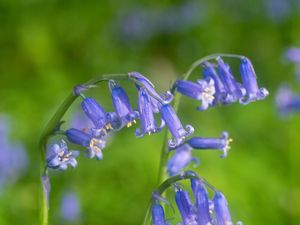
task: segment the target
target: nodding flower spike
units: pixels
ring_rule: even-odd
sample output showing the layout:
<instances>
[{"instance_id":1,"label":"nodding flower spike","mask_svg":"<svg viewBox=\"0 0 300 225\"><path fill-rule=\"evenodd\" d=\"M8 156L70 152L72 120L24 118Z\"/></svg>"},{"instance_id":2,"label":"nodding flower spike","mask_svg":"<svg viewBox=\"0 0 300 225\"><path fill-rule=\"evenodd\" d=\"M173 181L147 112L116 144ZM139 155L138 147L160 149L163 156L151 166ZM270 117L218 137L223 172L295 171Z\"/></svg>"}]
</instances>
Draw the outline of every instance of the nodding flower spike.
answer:
<instances>
[{"instance_id":1,"label":"nodding flower spike","mask_svg":"<svg viewBox=\"0 0 300 225\"><path fill-rule=\"evenodd\" d=\"M144 87L151 96L157 101L158 101L163 104L169 104L173 100L173 96L169 91L161 95L159 95L156 91L154 86L151 81L141 74L137 72L130 72L129 74L128 72L129 78L136 82L135 83L135 84L138 89L142 87Z\"/></svg>"},{"instance_id":2,"label":"nodding flower spike","mask_svg":"<svg viewBox=\"0 0 300 225\"><path fill-rule=\"evenodd\" d=\"M99 160L103 158L102 150L105 146L106 145L106 141L102 138L93 137L92 135L85 133L80 130L72 128L66 131L66 135L69 141L73 143L87 148L86 152L86 156L91 159L95 157Z\"/></svg>"},{"instance_id":3,"label":"nodding flower spike","mask_svg":"<svg viewBox=\"0 0 300 225\"><path fill-rule=\"evenodd\" d=\"M203 66L204 67L203 71L203 75L206 80L214 79L215 91L213 105L215 105L219 102L223 102L225 100L227 93L226 89L223 83L218 75L216 71L211 63L206 62Z\"/></svg>"},{"instance_id":4,"label":"nodding flower spike","mask_svg":"<svg viewBox=\"0 0 300 225\"><path fill-rule=\"evenodd\" d=\"M152 224L155 225L167 225L165 218L164 210L162 206L158 203L154 203L152 206Z\"/></svg>"},{"instance_id":5,"label":"nodding flower spike","mask_svg":"<svg viewBox=\"0 0 300 225\"><path fill-rule=\"evenodd\" d=\"M185 130L182 125L172 106L167 104L165 105L159 105L162 118L165 122L171 133L174 139L175 140L170 139L168 142L170 148L174 148L179 145L183 143L187 137L191 135L194 131L194 129L191 125L187 125Z\"/></svg>"},{"instance_id":6,"label":"nodding flower spike","mask_svg":"<svg viewBox=\"0 0 300 225\"><path fill-rule=\"evenodd\" d=\"M95 128L103 133L103 135L106 135L107 131L108 131L112 128L110 124L110 122L108 118L108 114L103 108L95 99L91 98L85 98L81 104L81 106L83 110L86 115L93 123L95 127Z\"/></svg>"},{"instance_id":7,"label":"nodding flower spike","mask_svg":"<svg viewBox=\"0 0 300 225\"><path fill-rule=\"evenodd\" d=\"M66 143L64 140L60 140L62 141L58 145L57 143L50 146L47 150L47 154L46 159L47 163L47 167L54 169L66 170L68 166L68 163L71 167L75 168L77 165L76 157L79 156L80 152L78 151L69 151Z\"/></svg>"},{"instance_id":8,"label":"nodding flower spike","mask_svg":"<svg viewBox=\"0 0 300 225\"><path fill-rule=\"evenodd\" d=\"M138 92L138 106L140 118L141 128L137 128L135 135L138 137L142 137L146 134L148 134L155 133L160 131L164 125L164 121L162 119L162 123L161 126L157 127L155 119L154 114L153 108L150 99L150 97L145 88L146 87L141 87Z\"/></svg>"},{"instance_id":9,"label":"nodding flower spike","mask_svg":"<svg viewBox=\"0 0 300 225\"><path fill-rule=\"evenodd\" d=\"M224 154L220 157L226 157L230 148L229 144L233 140L229 138L229 134L227 132L223 132L220 138L208 138L198 137L194 137L188 140L188 144L193 148L198 149L212 149L221 150L223 153Z\"/></svg>"},{"instance_id":10,"label":"nodding flower spike","mask_svg":"<svg viewBox=\"0 0 300 225\"><path fill-rule=\"evenodd\" d=\"M219 225L232 225L232 222L227 202L225 197L222 193L217 191L216 193L215 191L215 195L213 199L214 209L216 217L217 223Z\"/></svg>"},{"instance_id":11,"label":"nodding flower spike","mask_svg":"<svg viewBox=\"0 0 300 225\"><path fill-rule=\"evenodd\" d=\"M193 205L191 201L187 192L188 191L178 189L175 194L175 200L182 219L183 224L186 225L198 225L196 218L197 217L193 210Z\"/></svg>"},{"instance_id":12,"label":"nodding flower spike","mask_svg":"<svg viewBox=\"0 0 300 225\"><path fill-rule=\"evenodd\" d=\"M226 104L235 102L241 99L245 94L245 90L242 86L241 88L241 84L236 81L234 77L228 64L225 64L221 57L218 57L217 60L218 64L218 68L219 74L223 83L225 84L225 87L227 91L227 95L225 101L222 103Z\"/></svg>"},{"instance_id":13,"label":"nodding flower spike","mask_svg":"<svg viewBox=\"0 0 300 225\"><path fill-rule=\"evenodd\" d=\"M110 80L108 83L112 98L114 108L116 112L116 113L121 120L122 121L122 125L127 125L125 126L130 127L133 123L137 122L135 121L138 117L138 112L134 111L130 103L129 98L125 91L116 81Z\"/></svg>"},{"instance_id":14,"label":"nodding flower spike","mask_svg":"<svg viewBox=\"0 0 300 225\"><path fill-rule=\"evenodd\" d=\"M240 65L240 71L242 79L242 84L243 86L246 90L246 94L245 98L240 99L240 103L243 104L247 104L254 101L263 99L269 94L267 90L267 89L258 87L256 75L252 64L248 58L244 57Z\"/></svg>"},{"instance_id":15,"label":"nodding flower spike","mask_svg":"<svg viewBox=\"0 0 300 225\"><path fill-rule=\"evenodd\" d=\"M176 148L175 151L174 155L171 157L167 164L167 171L170 176L173 176L181 172L184 168L188 166L191 161L196 161L197 163L197 159L193 158L192 155L192 149L187 143Z\"/></svg>"},{"instance_id":16,"label":"nodding flower spike","mask_svg":"<svg viewBox=\"0 0 300 225\"><path fill-rule=\"evenodd\" d=\"M189 97L193 98L202 102L201 106L196 109L201 110L206 110L213 103L215 91L214 81L211 77L207 80L198 80L197 83L191 82L192 81L180 80L176 81L175 85L178 92Z\"/></svg>"},{"instance_id":17,"label":"nodding flower spike","mask_svg":"<svg viewBox=\"0 0 300 225\"><path fill-rule=\"evenodd\" d=\"M194 194L195 200L195 204L197 217L197 221L199 225L202 225L213 224L209 209L209 200L208 193L202 181L197 179L191 179L191 186Z\"/></svg>"}]
</instances>

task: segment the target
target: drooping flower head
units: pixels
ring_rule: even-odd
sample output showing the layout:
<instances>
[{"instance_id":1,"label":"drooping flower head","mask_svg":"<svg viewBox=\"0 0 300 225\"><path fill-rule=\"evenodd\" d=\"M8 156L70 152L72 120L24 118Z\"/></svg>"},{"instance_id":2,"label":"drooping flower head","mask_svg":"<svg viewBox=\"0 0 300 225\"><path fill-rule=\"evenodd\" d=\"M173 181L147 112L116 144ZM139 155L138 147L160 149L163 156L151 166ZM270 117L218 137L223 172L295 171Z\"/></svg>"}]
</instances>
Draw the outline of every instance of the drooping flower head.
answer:
<instances>
[{"instance_id":1,"label":"drooping flower head","mask_svg":"<svg viewBox=\"0 0 300 225\"><path fill-rule=\"evenodd\" d=\"M66 142L62 139L60 143L56 143L50 146L47 150L47 154L46 158L47 164L48 167L54 169L66 170L68 166L69 165L74 168L78 165L77 164L76 157L79 156L80 152L78 151L69 151Z\"/></svg>"},{"instance_id":2,"label":"drooping flower head","mask_svg":"<svg viewBox=\"0 0 300 225\"><path fill-rule=\"evenodd\" d=\"M256 75L252 64L248 58L244 57L242 60L240 67L240 70L243 83L242 84L246 91L246 95L245 98L240 99L241 104L247 104L251 102L264 99L269 93L268 92L265 88L260 88L258 87Z\"/></svg>"},{"instance_id":3,"label":"drooping flower head","mask_svg":"<svg viewBox=\"0 0 300 225\"><path fill-rule=\"evenodd\" d=\"M223 152L223 155L220 157L226 157L230 148L229 144L233 140L229 138L229 134L227 132L223 132L220 138L210 138L198 137L194 137L188 140L188 143L192 148L197 149L214 149L219 150Z\"/></svg>"},{"instance_id":4,"label":"drooping flower head","mask_svg":"<svg viewBox=\"0 0 300 225\"><path fill-rule=\"evenodd\" d=\"M187 144L183 144L175 149L175 152L168 162L167 165L167 170L168 174L172 176L177 174L183 170L183 169L189 165L191 161L197 161L196 159L192 157L192 148Z\"/></svg>"},{"instance_id":5,"label":"drooping flower head","mask_svg":"<svg viewBox=\"0 0 300 225\"><path fill-rule=\"evenodd\" d=\"M217 222L218 225L232 225L231 215L230 214L227 201L225 197L221 192L217 191L216 190L213 200L215 214Z\"/></svg>"},{"instance_id":6,"label":"drooping flower head","mask_svg":"<svg viewBox=\"0 0 300 225\"><path fill-rule=\"evenodd\" d=\"M224 84L225 87L227 92L226 98L224 104L227 104L235 102L241 99L245 94L245 89L240 85L242 84L238 83L232 73L229 65L225 63L221 57L217 57L218 67L218 71L221 79Z\"/></svg>"},{"instance_id":7,"label":"drooping flower head","mask_svg":"<svg viewBox=\"0 0 300 225\"><path fill-rule=\"evenodd\" d=\"M208 193L203 182L201 180L197 179L191 179L191 185L193 192L195 200L195 206L197 218L197 223L200 225L202 225L213 224L213 223L210 212L209 199Z\"/></svg>"},{"instance_id":8,"label":"drooping flower head","mask_svg":"<svg viewBox=\"0 0 300 225\"><path fill-rule=\"evenodd\" d=\"M162 123L158 128L154 115L154 111L151 102L150 97L145 87L143 87L139 89L138 94L138 109L140 117L141 128L138 128L135 133L137 137L142 137L146 134L149 134L158 132L162 129L164 125L164 121L162 119Z\"/></svg>"},{"instance_id":9,"label":"drooping flower head","mask_svg":"<svg viewBox=\"0 0 300 225\"><path fill-rule=\"evenodd\" d=\"M152 205L152 224L155 225L167 225L165 218L164 210L162 206L157 202Z\"/></svg>"},{"instance_id":10,"label":"drooping flower head","mask_svg":"<svg viewBox=\"0 0 300 225\"><path fill-rule=\"evenodd\" d=\"M193 205L191 201L187 191L181 189L177 189L175 193L175 199L177 206L178 209L180 213L182 221L184 225L198 225L197 221L196 220L197 217L193 209Z\"/></svg>"},{"instance_id":11,"label":"drooping flower head","mask_svg":"<svg viewBox=\"0 0 300 225\"><path fill-rule=\"evenodd\" d=\"M109 87L111 94L113 105L117 115L120 119L122 121L122 125L126 125L128 127L132 125L138 117L138 112L134 111L130 103L129 98L125 91L116 81L110 80L108 84L109 84Z\"/></svg>"},{"instance_id":12,"label":"drooping flower head","mask_svg":"<svg viewBox=\"0 0 300 225\"><path fill-rule=\"evenodd\" d=\"M213 104L214 99L215 89L214 80L210 78L206 80L198 80L197 83L191 82L192 81L180 80L176 81L175 86L177 91L182 94L195 99L201 101L201 106L196 109L201 110L203 110L201 111L208 109L209 106Z\"/></svg>"},{"instance_id":13,"label":"drooping flower head","mask_svg":"<svg viewBox=\"0 0 300 225\"><path fill-rule=\"evenodd\" d=\"M183 143L186 139L189 136L194 132L194 128L190 125L187 125L185 129L183 127L180 120L179 119L172 106L168 104L164 104L166 105L160 105L160 110L162 118L165 121L166 125L169 129L174 139L172 140L170 139L168 143L170 148L174 148L179 145Z\"/></svg>"},{"instance_id":14,"label":"drooping flower head","mask_svg":"<svg viewBox=\"0 0 300 225\"><path fill-rule=\"evenodd\" d=\"M95 157L99 160L103 158L103 155L102 150L106 145L106 143L105 136L101 136L97 137L98 136L93 136L80 130L73 128L71 128L66 131L66 135L69 141L73 143L81 146L86 147L86 156L91 159Z\"/></svg>"}]
</instances>

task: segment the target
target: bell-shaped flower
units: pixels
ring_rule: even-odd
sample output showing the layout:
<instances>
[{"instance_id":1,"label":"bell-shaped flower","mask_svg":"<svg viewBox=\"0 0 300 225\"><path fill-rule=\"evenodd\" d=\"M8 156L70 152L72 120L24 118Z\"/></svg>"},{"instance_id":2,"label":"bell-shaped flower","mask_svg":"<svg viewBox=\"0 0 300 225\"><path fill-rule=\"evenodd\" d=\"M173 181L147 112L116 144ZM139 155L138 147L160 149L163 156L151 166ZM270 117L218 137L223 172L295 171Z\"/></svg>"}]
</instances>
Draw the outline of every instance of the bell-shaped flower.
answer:
<instances>
[{"instance_id":1,"label":"bell-shaped flower","mask_svg":"<svg viewBox=\"0 0 300 225\"><path fill-rule=\"evenodd\" d=\"M116 81L110 80L109 83L109 87L111 94L113 105L116 113L122 122L122 126L125 125L129 128L133 123L137 122L135 121L138 117L138 112L134 111L130 103L129 98L125 91Z\"/></svg>"},{"instance_id":2,"label":"bell-shaped flower","mask_svg":"<svg viewBox=\"0 0 300 225\"><path fill-rule=\"evenodd\" d=\"M66 130L66 135L69 141L73 143L87 148L86 152L85 153L87 157L91 159L95 157L99 160L103 158L103 155L102 150L105 146L106 144L105 137L101 136L99 137L93 136L80 130L79 130L73 128Z\"/></svg>"},{"instance_id":3,"label":"bell-shaped flower","mask_svg":"<svg viewBox=\"0 0 300 225\"><path fill-rule=\"evenodd\" d=\"M85 98L81 104L82 109L86 115L93 123L95 127L94 129L96 130L103 135L106 135L108 131L112 129L112 128L108 113L103 109L103 108L95 99L91 98Z\"/></svg>"},{"instance_id":4,"label":"bell-shaped flower","mask_svg":"<svg viewBox=\"0 0 300 225\"><path fill-rule=\"evenodd\" d=\"M206 110L213 103L215 91L214 80L210 78L206 80L198 80L197 83L191 82L192 81L180 80L176 81L175 86L177 91L182 94L195 99L201 101L201 106L196 109L201 110Z\"/></svg>"},{"instance_id":5,"label":"bell-shaped flower","mask_svg":"<svg viewBox=\"0 0 300 225\"><path fill-rule=\"evenodd\" d=\"M67 145L63 139L59 144L56 143L50 146L47 150L46 162L48 167L54 169L66 170L68 166L68 163L71 167L75 168L77 165L76 157L79 156L80 152L78 151L69 151Z\"/></svg>"},{"instance_id":6,"label":"bell-shaped flower","mask_svg":"<svg viewBox=\"0 0 300 225\"><path fill-rule=\"evenodd\" d=\"M269 93L268 93L267 89L258 87L256 75L253 67L252 64L248 58L244 57L242 60L240 67L240 71L242 79L242 84L243 86L246 90L246 95L244 98L240 99L240 103L243 104L247 104L251 102L264 99Z\"/></svg>"},{"instance_id":7,"label":"bell-shaped flower","mask_svg":"<svg viewBox=\"0 0 300 225\"><path fill-rule=\"evenodd\" d=\"M208 80L213 79L214 83L215 91L213 103L213 105L215 105L220 102L222 103L225 101L227 94L227 92L224 84L217 73L215 69L211 63L206 62L203 66L204 67L203 71L203 75L206 80Z\"/></svg>"},{"instance_id":8,"label":"bell-shaped flower","mask_svg":"<svg viewBox=\"0 0 300 225\"><path fill-rule=\"evenodd\" d=\"M138 137L142 137L146 134L148 134L155 133L160 131L164 125L164 121L162 119L162 123L158 128L155 120L153 108L150 99L151 98L148 93L145 87L141 87L138 92L138 107L140 118L141 128L137 128L135 135Z\"/></svg>"},{"instance_id":9,"label":"bell-shaped flower","mask_svg":"<svg viewBox=\"0 0 300 225\"><path fill-rule=\"evenodd\" d=\"M198 225L209 225L213 224L212 219L210 213L209 204L209 200L208 193L203 182L201 180L195 179L191 179L191 185L195 199L195 203L197 218Z\"/></svg>"},{"instance_id":10,"label":"bell-shaped flower","mask_svg":"<svg viewBox=\"0 0 300 225\"><path fill-rule=\"evenodd\" d=\"M152 205L152 224L155 225L167 225L165 218L164 210L162 206L158 203L157 202Z\"/></svg>"},{"instance_id":11,"label":"bell-shaped flower","mask_svg":"<svg viewBox=\"0 0 300 225\"><path fill-rule=\"evenodd\" d=\"M219 150L223 152L223 155L220 157L226 157L230 148L229 144L233 140L229 138L229 134L227 132L223 132L220 138L208 138L198 137L194 137L188 140L188 143L192 148L197 149L214 149Z\"/></svg>"},{"instance_id":12,"label":"bell-shaped flower","mask_svg":"<svg viewBox=\"0 0 300 225\"><path fill-rule=\"evenodd\" d=\"M167 171L170 176L176 175L177 174L183 170L184 168L188 166L191 161L196 161L197 163L197 159L193 158L192 155L192 148L187 144L183 144L175 149L175 153L173 155L169 160L167 164Z\"/></svg>"},{"instance_id":13,"label":"bell-shaped flower","mask_svg":"<svg viewBox=\"0 0 300 225\"><path fill-rule=\"evenodd\" d=\"M187 137L191 135L194 131L194 129L191 125L187 125L185 129L183 127L180 120L179 119L172 106L167 104L165 105L160 105L160 110L162 118L165 122L171 133L174 139L175 140L170 139L168 142L170 148L174 148L179 145L183 143Z\"/></svg>"},{"instance_id":14,"label":"bell-shaped flower","mask_svg":"<svg viewBox=\"0 0 300 225\"><path fill-rule=\"evenodd\" d=\"M187 191L179 189L179 190L176 191L175 196L175 200L182 219L183 224L186 225L198 225L197 221L196 220L197 217L193 209L193 205L190 199Z\"/></svg>"},{"instance_id":15,"label":"bell-shaped flower","mask_svg":"<svg viewBox=\"0 0 300 225\"><path fill-rule=\"evenodd\" d=\"M225 86L227 93L227 95L225 101L222 103L227 104L232 103L237 101L241 99L245 94L245 89L241 86L240 82L239 84L234 77L228 64L225 64L221 57L218 57L217 59L218 65L218 69L220 77Z\"/></svg>"},{"instance_id":16,"label":"bell-shaped flower","mask_svg":"<svg viewBox=\"0 0 300 225\"><path fill-rule=\"evenodd\" d=\"M228 207L227 201L225 197L222 193L217 191L216 193L215 191L215 195L213 199L214 209L216 217L217 223L219 225L232 225L232 222L230 214Z\"/></svg>"}]
</instances>

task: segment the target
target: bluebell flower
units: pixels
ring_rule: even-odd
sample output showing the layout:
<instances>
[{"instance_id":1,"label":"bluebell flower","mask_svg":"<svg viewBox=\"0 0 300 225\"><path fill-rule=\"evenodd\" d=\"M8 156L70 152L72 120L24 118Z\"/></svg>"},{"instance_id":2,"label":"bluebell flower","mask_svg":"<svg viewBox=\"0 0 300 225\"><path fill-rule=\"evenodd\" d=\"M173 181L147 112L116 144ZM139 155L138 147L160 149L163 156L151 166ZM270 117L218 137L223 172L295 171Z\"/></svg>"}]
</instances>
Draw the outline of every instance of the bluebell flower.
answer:
<instances>
[{"instance_id":1,"label":"bluebell flower","mask_svg":"<svg viewBox=\"0 0 300 225\"><path fill-rule=\"evenodd\" d=\"M56 143L50 146L47 150L47 154L46 158L47 164L48 167L54 169L66 170L68 166L68 163L71 167L75 168L77 165L76 157L79 156L80 152L78 151L69 151L67 145L63 139L59 144Z\"/></svg>"},{"instance_id":2,"label":"bluebell flower","mask_svg":"<svg viewBox=\"0 0 300 225\"><path fill-rule=\"evenodd\" d=\"M227 95L227 91L226 90L225 85L220 78L215 69L211 63L206 62L206 63L203 64L204 69L203 70L203 75L206 80L214 79L215 92L214 96L213 105L217 105L220 101L222 104L225 100Z\"/></svg>"},{"instance_id":3,"label":"bluebell flower","mask_svg":"<svg viewBox=\"0 0 300 225\"><path fill-rule=\"evenodd\" d=\"M174 148L179 145L183 143L187 137L191 135L194 131L194 129L191 125L187 125L185 130L183 127L179 119L172 106L168 104L164 104L166 105L160 105L160 110L162 118L165 122L171 133L174 139L175 140L170 139L168 142L170 148Z\"/></svg>"},{"instance_id":4,"label":"bluebell flower","mask_svg":"<svg viewBox=\"0 0 300 225\"><path fill-rule=\"evenodd\" d=\"M227 104L232 103L237 101L244 97L245 93L245 89L242 87L240 83L238 83L234 77L228 64L225 64L221 57L217 57L218 67L219 74L221 79L225 86L227 93L225 101L222 103Z\"/></svg>"},{"instance_id":5,"label":"bluebell flower","mask_svg":"<svg viewBox=\"0 0 300 225\"><path fill-rule=\"evenodd\" d=\"M210 214L209 199L208 193L202 181L197 179L191 179L191 185L195 199L195 203L197 218L198 225L202 225L213 224L213 222Z\"/></svg>"},{"instance_id":6,"label":"bluebell flower","mask_svg":"<svg viewBox=\"0 0 300 225\"><path fill-rule=\"evenodd\" d=\"M95 157L99 160L103 158L103 155L102 150L106 145L105 137L103 136L98 137L94 136L91 135L80 130L74 129L76 128L71 128L66 131L66 135L69 141L73 143L81 146L86 147L86 156L91 159Z\"/></svg>"},{"instance_id":7,"label":"bluebell flower","mask_svg":"<svg viewBox=\"0 0 300 225\"><path fill-rule=\"evenodd\" d=\"M162 206L158 203L157 202L152 205L152 224L155 225L167 225L165 218L164 210Z\"/></svg>"},{"instance_id":8,"label":"bluebell flower","mask_svg":"<svg viewBox=\"0 0 300 225\"><path fill-rule=\"evenodd\" d=\"M135 121L138 117L138 112L134 111L129 101L129 98L125 91L116 81L110 80L109 83L109 87L111 94L112 99L114 108L117 115L119 117L122 122L122 126L125 125L129 128L133 123L137 122Z\"/></svg>"},{"instance_id":9,"label":"bluebell flower","mask_svg":"<svg viewBox=\"0 0 300 225\"><path fill-rule=\"evenodd\" d=\"M277 92L275 100L276 106L281 116L288 116L294 112L299 112L300 110L300 95L297 95L293 93L293 92L288 85L284 84L282 85L281 85Z\"/></svg>"},{"instance_id":10,"label":"bluebell flower","mask_svg":"<svg viewBox=\"0 0 300 225\"><path fill-rule=\"evenodd\" d=\"M240 69L242 80L242 84L246 91L246 95L244 98L240 99L240 103L245 104L247 104L253 101L260 100L264 99L269 93L268 92L265 88L259 88L257 83L256 76L254 69L250 60L245 57L244 57L241 62Z\"/></svg>"},{"instance_id":11,"label":"bluebell flower","mask_svg":"<svg viewBox=\"0 0 300 225\"><path fill-rule=\"evenodd\" d=\"M60 212L60 216L64 221L71 222L75 222L79 220L80 218L80 204L79 200L77 196L74 192L69 192L65 193L61 201Z\"/></svg>"},{"instance_id":12,"label":"bluebell flower","mask_svg":"<svg viewBox=\"0 0 300 225\"><path fill-rule=\"evenodd\" d=\"M219 225L232 225L232 222L230 214L228 207L227 201L224 195L220 192L216 191L213 199L214 209L216 217L217 223Z\"/></svg>"},{"instance_id":13,"label":"bluebell flower","mask_svg":"<svg viewBox=\"0 0 300 225\"><path fill-rule=\"evenodd\" d=\"M150 100L152 104L153 110L155 113L159 112L158 106L158 102L160 102L164 104L170 104L173 99L173 95L168 91L162 94L158 94L155 89L155 87L151 81L141 74L137 72L131 72L127 74L129 75L129 77L134 81L137 88L137 89L141 89L139 88L144 87L151 97L150 96Z\"/></svg>"},{"instance_id":14,"label":"bluebell flower","mask_svg":"<svg viewBox=\"0 0 300 225\"><path fill-rule=\"evenodd\" d=\"M168 162L167 165L167 170L168 174L172 176L177 174L183 170L186 166L188 166L191 161L197 161L196 159L192 157L192 149L188 144L184 144L176 148L175 152Z\"/></svg>"},{"instance_id":15,"label":"bluebell flower","mask_svg":"<svg viewBox=\"0 0 300 225\"><path fill-rule=\"evenodd\" d=\"M147 134L155 133L160 131L164 125L164 121L162 119L162 124L158 127L155 120L153 108L150 99L150 97L145 88L146 87L143 87L139 89L138 96L138 106L140 117L141 128L138 128L135 133L137 137L141 137Z\"/></svg>"},{"instance_id":16,"label":"bluebell flower","mask_svg":"<svg viewBox=\"0 0 300 225\"><path fill-rule=\"evenodd\" d=\"M300 63L300 48L292 47L290 48L288 48L285 53L285 58L290 61L296 63Z\"/></svg>"},{"instance_id":17,"label":"bluebell flower","mask_svg":"<svg viewBox=\"0 0 300 225\"><path fill-rule=\"evenodd\" d=\"M98 130L98 132L104 134L102 135L106 135L108 131L112 129L112 127L109 119L110 119L108 114L103 108L95 99L91 98L85 98L81 104L81 106L83 110L86 115L93 123L95 127L95 130Z\"/></svg>"},{"instance_id":18,"label":"bluebell flower","mask_svg":"<svg viewBox=\"0 0 300 225\"><path fill-rule=\"evenodd\" d=\"M194 137L188 140L188 143L192 148L197 149L216 149L222 151L223 153L222 157L226 157L230 148L229 144L233 140L229 138L229 134L227 132L223 132L220 138L208 138L198 137Z\"/></svg>"},{"instance_id":19,"label":"bluebell flower","mask_svg":"<svg viewBox=\"0 0 300 225\"><path fill-rule=\"evenodd\" d=\"M175 196L175 200L182 219L183 224L186 225L198 225L197 221L196 220L197 217L193 209L193 205L191 201L187 192L187 191L179 189L179 190L176 191Z\"/></svg>"},{"instance_id":20,"label":"bluebell flower","mask_svg":"<svg viewBox=\"0 0 300 225\"><path fill-rule=\"evenodd\" d=\"M189 97L193 98L202 102L200 107L196 108L199 110L204 110L208 109L209 106L213 104L214 99L215 89L214 81L211 77L206 80L198 80L197 83L191 82L192 81L180 80L176 81L175 85L178 92Z\"/></svg>"}]
</instances>

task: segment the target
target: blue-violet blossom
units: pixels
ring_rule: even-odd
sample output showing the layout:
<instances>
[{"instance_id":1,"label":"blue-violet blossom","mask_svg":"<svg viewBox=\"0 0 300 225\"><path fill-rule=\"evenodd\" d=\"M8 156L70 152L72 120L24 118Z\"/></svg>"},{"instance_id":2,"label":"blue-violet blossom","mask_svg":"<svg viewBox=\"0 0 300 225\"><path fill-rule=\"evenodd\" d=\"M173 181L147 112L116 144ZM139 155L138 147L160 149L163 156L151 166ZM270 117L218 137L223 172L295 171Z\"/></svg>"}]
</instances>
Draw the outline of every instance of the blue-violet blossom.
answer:
<instances>
[{"instance_id":1,"label":"blue-violet blossom","mask_svg":"<svg viewBox=\"0 0 300 225\"><path fill-rule=\"evenodd\" d=\"M213 199L214 209L216 217L217 223L219 225L232 225L232 222L229 210L227 201L225 197L221 192L217 191L216 191Z\"/></svg>"}]
</instances>

